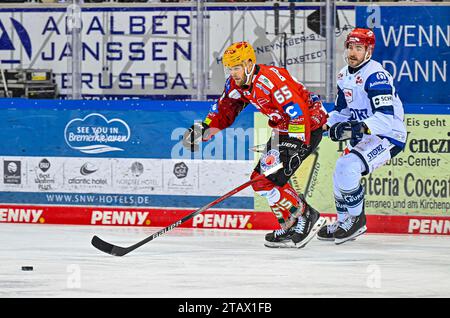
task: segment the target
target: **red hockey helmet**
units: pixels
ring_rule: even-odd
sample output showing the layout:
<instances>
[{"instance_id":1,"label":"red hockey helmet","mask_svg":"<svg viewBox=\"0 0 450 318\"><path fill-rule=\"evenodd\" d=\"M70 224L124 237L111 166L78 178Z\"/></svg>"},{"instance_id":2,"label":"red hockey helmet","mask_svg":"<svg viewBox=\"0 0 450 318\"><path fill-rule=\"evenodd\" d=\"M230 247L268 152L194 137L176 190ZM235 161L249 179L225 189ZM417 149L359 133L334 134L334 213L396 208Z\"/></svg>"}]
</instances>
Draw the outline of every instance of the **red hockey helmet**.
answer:
<instances>
[{"instance_id":1,"label":"red hockey helmet","mask_svg":"<svg viewBox=\"0 0 450 318\"><path fill-rule=\"evenodd\" d=\"M366 47L371 47L373 52L373 50L375 46L375 35L373 31L369 29L361 28L356 28L350 32L347 36L345 43L345 48L347 48L350 43L358 44L368 46Z\"/></svg>"}]
</instances>

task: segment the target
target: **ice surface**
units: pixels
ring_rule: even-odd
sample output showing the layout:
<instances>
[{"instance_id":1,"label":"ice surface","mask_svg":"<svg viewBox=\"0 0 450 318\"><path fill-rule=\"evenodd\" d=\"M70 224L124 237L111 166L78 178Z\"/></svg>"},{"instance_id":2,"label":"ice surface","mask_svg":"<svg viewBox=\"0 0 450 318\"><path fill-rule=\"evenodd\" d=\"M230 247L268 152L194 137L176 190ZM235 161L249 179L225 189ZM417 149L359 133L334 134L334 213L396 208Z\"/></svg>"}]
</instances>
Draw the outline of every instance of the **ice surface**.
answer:
<instances>
[{"instance_id":1,"label":"ice surface","mask_svg":"<svg viewBox=\"0 0 450 318\"><path fill-rule=\"evenodd\" d=\"M125 246L131 245L159 229L143 228L0 224L0 297L210 297L214 298L231 297L450 297L450 238L441 236L364 235L353 241L337 246L333 243L314 240L303 249L270 249L263 246L265 231L175 229L121 258L104 254L91 246L90 241L94 233L109 242ZM34 266L34 271L26 272L21 270L21 266Z\"/></svg>"}]
</instances>

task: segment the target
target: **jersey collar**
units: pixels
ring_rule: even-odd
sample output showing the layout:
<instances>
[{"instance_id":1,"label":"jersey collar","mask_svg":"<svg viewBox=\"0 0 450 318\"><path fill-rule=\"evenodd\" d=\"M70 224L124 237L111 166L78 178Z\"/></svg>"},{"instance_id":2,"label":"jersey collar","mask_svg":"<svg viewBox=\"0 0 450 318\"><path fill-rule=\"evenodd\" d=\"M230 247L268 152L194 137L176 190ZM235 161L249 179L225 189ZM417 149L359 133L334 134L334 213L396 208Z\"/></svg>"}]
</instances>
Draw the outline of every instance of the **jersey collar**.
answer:
<instances>
[{"instance_id":1,"label":"jersey collar","mask_svg":"<svg viewBox=\"0 0 450 318\"><path fill-rule=\"evenodd\" d=\"M348 70L350 74L354 74L356 73L368 64L371 60L369 60L367 61L361 65L355 68L353 68L350 66L348 66Z\"/></svg>"}]
</instances>

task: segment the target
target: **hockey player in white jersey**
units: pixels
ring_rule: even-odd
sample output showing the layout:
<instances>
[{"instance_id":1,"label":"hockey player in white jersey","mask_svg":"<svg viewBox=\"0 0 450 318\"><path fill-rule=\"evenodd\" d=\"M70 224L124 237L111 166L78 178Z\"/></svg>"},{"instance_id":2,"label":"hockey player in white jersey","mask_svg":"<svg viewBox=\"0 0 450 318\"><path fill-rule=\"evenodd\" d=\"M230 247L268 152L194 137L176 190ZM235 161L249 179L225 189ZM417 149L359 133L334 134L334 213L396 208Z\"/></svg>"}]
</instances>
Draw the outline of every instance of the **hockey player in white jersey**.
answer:
<instances>
[{"instance_id":1,"label":"hockey player in white jersey","mask_svg":"<svg viewBox=\"0 0 450 318\"><path fill-rule=\"evenodd\" d=\"M364 201L364 189L360 183L361 177L370 173L382 166L390 159L402 151L405 146L407 135L404 119L404 112L402 103L397 94L393 85L393 78L379 63L371 59L375 44L375 35L370 29L356 28L347 37L345 43L346 52L344 56L348 65L341 70L337 77L337 96L334 110L330 112L328 120L322 129L327 130L332 141L348 141L348 145L343 155L337 161L333 177L334 194L337 213L337 221L322 228L318 234L318 238L324 240L331 240L338 244L351 240L367 231Z\"/></svg>"}]
</instances>

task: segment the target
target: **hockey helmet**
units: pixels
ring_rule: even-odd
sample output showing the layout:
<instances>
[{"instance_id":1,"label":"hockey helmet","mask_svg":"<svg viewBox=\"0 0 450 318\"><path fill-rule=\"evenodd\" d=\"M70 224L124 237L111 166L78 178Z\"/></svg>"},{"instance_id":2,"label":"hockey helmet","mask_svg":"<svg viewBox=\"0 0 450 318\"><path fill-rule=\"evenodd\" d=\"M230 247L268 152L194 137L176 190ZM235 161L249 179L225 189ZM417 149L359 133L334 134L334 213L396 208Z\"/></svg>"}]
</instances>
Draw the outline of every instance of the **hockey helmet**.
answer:
<instances>
[{"instance_id":1,"label":"hockey helmet","mask_svg":"<svg viewBox=\"0 0 450 318\"><path fill-rule=\"evenodd\" d=\"M247 42L243 41L244 42L238 42L234 43L226 49L223 55L223 59L222 60L224 67L229 68L239 65L243 64L243 62L248 60L252 60L253 64L256 64L256 55L254 50L252 46Z\"/></svg>"},{"instance_id":2,"label":"hockey helmet","mask_svg":"<svg viewBox=\"0 0 450 318\"><path fill-rule=\"evenodd\" d=\"M373 52L375 45L375 35L373 31L369 29L363 28L355 28L348 34L345 43L345 48L349 48L348 47L350 43L364 45L371 48Z\"/></svg>"}]
</instances>

